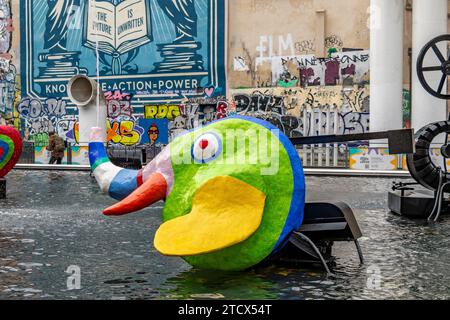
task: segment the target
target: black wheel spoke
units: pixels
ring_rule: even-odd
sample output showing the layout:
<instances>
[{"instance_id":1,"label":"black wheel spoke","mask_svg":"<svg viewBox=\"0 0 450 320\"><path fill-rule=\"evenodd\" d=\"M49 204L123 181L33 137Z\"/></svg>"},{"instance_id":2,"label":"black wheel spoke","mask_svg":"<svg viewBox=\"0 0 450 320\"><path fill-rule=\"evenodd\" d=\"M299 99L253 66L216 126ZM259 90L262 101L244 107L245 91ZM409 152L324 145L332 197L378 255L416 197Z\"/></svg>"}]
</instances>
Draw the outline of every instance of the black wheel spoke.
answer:
<instances>
[{"instance_id":1,"label":"black wheel spoke","mask_svg":"<svg viewBox=\"0 0 450 320\"><path fill-rule=\"evenodd\" d=\"M442 69L442 67L440 66L433 66L431 67L423 67L422 70L424 72L437 71L441 71Z\"/></svg>"},{"instance_id":2,"label":"black wheel spoke","mask_svg":"<svg viewBox=\"0 0 450 320\"><path fill-rule=\"evenodd\" d=\"M446 99L450 100L450 94L447 85L446 89L446 84L450 75L450 33L436 37L431 40L421 49L417 58L417 62L415 67L420 83L429 94L439 99ZM429 56L436 60L437 59L436 63L426 63L426 57ZM432 84L427 77L427 73L436 77ZM450 141L450 134L447 139ZM450 121L450 115L449 117L449 123Z\"/></svg>"},{"instance_id":3,"label":"black wheel spoke","mask_svg":"<svg viewBox=\"0 0 450 320\"><path fill-rule=\"evenodd\" d=\"M436 44L433 44L432 48L438 58L441 63L447 62L446 61L444 57L439 49Z\"/></svg>"},{"instance_id":4,"label":"black wheel spoke","mask_svg":"<svg viewBox=\"0 0 450 320\"><path fill-rule=\"evenodd\" d=\"M442 77L441 81L439 85L437 93L438 92L440 94L442 94L442 91L444 87L447 77L447 76L445 73Z\"/></svg>"}]
</instances>

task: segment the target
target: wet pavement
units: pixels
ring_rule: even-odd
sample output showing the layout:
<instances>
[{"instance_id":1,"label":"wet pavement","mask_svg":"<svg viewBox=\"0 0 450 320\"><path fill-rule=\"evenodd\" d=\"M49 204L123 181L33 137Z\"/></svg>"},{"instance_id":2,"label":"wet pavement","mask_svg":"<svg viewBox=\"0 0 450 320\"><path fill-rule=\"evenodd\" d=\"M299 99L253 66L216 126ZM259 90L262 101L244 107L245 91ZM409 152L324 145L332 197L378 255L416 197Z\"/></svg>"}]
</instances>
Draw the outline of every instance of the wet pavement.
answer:
<instances>
[{"instance_id":1,"label":"wet pavement","mask_svg":"<svg viewBox=\"0 0 450 320\"><path fill-rule=\"evenodd\" d=\"M14 171L8 177L8 200L0 200L0 299L248 299L450 299L450 218L435 225L406 219L389 213L387 207L387 193L393 180L370 178L307 178L308 200L337 200L347 202L354 210L364 234L361 245L367 263L362 267L352 243L340 243L335 245L336 264L333 268L334 277L328 277L319 269L294 269L271 265L240 273L213 272L194 270L181 259L165 257L157 253L152 244L154 233L161 222L162 202L137 214L116 218L101 216L101 210L114 202L102 194L88 173L70 172L38 172ZM75 284L67 271L77 269L81 272L81 290L68 290L68 285Z\"/></svg>"}]
</instances>

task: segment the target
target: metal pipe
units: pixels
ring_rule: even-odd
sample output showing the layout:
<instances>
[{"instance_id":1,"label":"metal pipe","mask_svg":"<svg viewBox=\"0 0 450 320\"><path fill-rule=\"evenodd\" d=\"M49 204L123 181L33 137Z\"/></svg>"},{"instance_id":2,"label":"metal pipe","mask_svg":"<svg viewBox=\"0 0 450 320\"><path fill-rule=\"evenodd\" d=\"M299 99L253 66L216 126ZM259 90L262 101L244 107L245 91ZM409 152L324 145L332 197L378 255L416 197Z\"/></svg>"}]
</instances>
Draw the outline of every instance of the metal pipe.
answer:
<instances>
[{"instance_id":1,"label":"metal pipe","mask_svg":"<svg viewBox=\"0 0 450 320\"><path fill-rule=\"evenodd\" d=\"M91 128L96 127L100 128L103 135L103 142L106 142L106 132L107 110L106 100L102 90L100 90L99 104L97 107L97 96L98 92L97 87L99 84L85 75L76 75L69 82L67 91L69 99L78 107L79 115L79 134L78 143L81 145L88 145L90 138Z\"/></svg>"},{"instance_id":2,"label":"metal pipe","mask_svg":"<svg viewBox=\"0 0 450 320\"><path fill-rule=\"evenodd\" d=\"M294 245L299 246L294 242L296 241L295 236L297 236L307 242L314 251L319 258L322 264L328 275L329 276L334 276L334 275L330 270L323 256L318 248L311 239L310 240L307 236L300 232L294 232L292 237L290 241L293 242Z\"/></svg>"}]
</instances>

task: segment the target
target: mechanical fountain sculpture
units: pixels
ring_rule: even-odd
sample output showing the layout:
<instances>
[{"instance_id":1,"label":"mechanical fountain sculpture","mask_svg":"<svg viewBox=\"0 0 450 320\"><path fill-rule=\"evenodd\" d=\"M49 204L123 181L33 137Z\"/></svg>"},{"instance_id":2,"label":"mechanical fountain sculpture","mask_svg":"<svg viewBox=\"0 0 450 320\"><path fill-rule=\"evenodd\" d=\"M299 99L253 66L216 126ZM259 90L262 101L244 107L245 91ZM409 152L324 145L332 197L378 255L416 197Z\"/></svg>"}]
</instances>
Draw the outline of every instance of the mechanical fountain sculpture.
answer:
<instances>
[{"instance_id":1,"label":"mechanical fountain sculpture","mask_svg":"<svg viewBox=\"0 0 450 320\"><path fill-rule=\"evenodd\" d=\"M84 76L77 76L69 82L68 91L70 99L79 106L80 116L80 141L90 128L89 154L92 171L102 191L120 202L103 211L106 216L118 216L139 211L161 200L165 201L163 212L163 223L155 234L154 247L164 255L182 257L193 266L200 268L227 270L243 270L267 261L298 262L320 262L329 273L327 262L333 260L331 249L335 241L354 241L362 264L363 257L357 240L362 234L351 209L345 203L305 203L305 184L303 168L295 145L371 139L389 139L392 154L409 152L412 145L412 130L404 130L354 135L311 137L289 139L273 125L259 119L235 116L220 120L177 137L152 161L143 170L130 170L121 168L110 162L105 149L105 104L96 108L95 82Z\"/></svg>"},{"instance_id":2,"label":"mechanical fountain sculpture","mask_svg":"<svg viewBox=\"0 0 450 320\"><path fill-rule=\"evenodd\" d=\"M450 131L450 117L449 120L430 124L419 130L415 136L415 152L407 155L407 162L408 168L415 182L409 183L398 182L393 184L393 191L389 193L389 208L395 213L414 218L427 218L436 222L443 213L448 213L450 206L450 200L446 195L450 190L450 174L447 167L447 162L450 157L450 146L448 138ZM439 48L443 43L447 49L450 39L450 35L442 35L431 40L420 52L416 66L419 81L427 92L437 98L449 100L450 96L447 92L447 81L450 74L450 58L448 52L443 53ZM431 156L431 150L436 138L445 133L445 143L440 147L440 152L444 160L443 166L434 162ZM437 89L427 80L426 73L438 72L442 74ZM434 54L438 60L440 65L432 66L425 66L425 58L428 53ZM414 188L415 184L422 188Z\"/></svg>"}]
</instances>

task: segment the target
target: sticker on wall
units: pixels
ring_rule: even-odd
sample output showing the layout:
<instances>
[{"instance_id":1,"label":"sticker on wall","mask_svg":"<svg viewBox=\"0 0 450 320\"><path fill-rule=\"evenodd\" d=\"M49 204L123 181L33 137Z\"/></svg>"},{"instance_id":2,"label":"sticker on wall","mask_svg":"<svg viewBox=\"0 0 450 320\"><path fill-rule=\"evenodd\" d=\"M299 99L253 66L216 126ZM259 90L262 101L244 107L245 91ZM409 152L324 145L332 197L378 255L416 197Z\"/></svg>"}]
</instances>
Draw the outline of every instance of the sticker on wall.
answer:
<instances>
[{"instance_id":1,"label":"sticker on wall","mask_svg":"<svg viewBox=\"0 0 450 320\"><path fill-rule=\"evenodd\" d=\"M73 146L72 149L72 164L75 165L89 165L89 154L88 147L78 146Z\"/></svg>"},{"instance_id":2,"label":"sticker on wall","mask_svg":"<svg viewBox=\"0 0 450 320\"><path fill-rule=\"evenodd\" d=\"M22 76L22 95L43 98L52 97L66 98L67 82L73 75L84 74L92 77L96 77L96 50L99 54L100 80L104 91L122 90L131 94L142 103L181 101L185 96L194 97L202 94L200 88L210 85L225 89L225 0L46 0L21 0L21 30L26 30L21 40L22 65L25 71Z\"/></svg>"},{"instance_id":3,"label":"sticker on wall","mask_svg":"<svg viewBox=\"0 0 450 320\"><path fill-rule=\"evenodd\" d=\"M152 146L159 144L164 144L164 145L169 143L168 126L169 126L168 119L140 119L139 124L145 131L141 138L141 144L148 144Z\"/></svg>"},{"instance_id":4,"label":"sticker on wall","mask_svg":"<svg viewBox=\"0 0 450 320\"><path fill-rule=\"evenodd\" d=\"M394 155L390 155L388 149L374 148L350 148L349 152L350 156L350 169L357 170L396 170L398 167L398 156Z\"/></svg>"}]
</instances>

